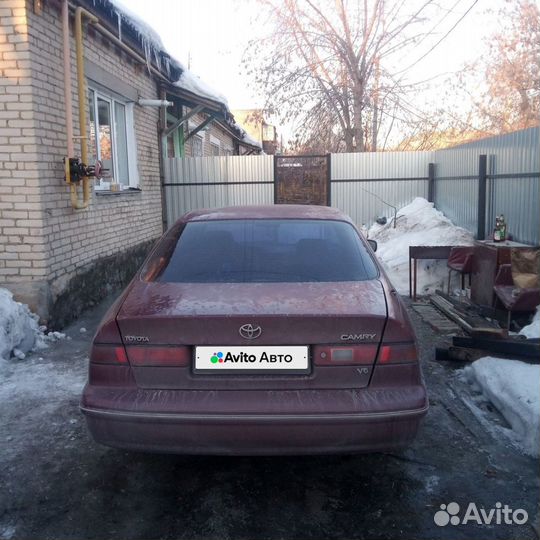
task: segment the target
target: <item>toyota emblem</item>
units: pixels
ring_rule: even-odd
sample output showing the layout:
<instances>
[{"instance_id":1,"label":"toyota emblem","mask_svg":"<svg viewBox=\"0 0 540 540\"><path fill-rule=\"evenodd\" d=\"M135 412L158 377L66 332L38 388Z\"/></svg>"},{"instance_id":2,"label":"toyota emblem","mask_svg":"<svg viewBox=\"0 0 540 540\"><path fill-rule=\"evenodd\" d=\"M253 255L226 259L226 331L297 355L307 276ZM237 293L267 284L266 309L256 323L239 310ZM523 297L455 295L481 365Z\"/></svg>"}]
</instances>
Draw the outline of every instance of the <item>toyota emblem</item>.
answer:
<instances>
[{"instance_id":1,"label":"toyota emblem","mask_svg":"<svg viewBox=\"0 0 540 540\"><path fill-rule=\"evenodd\" d=\"M246 339L250 339L250 340L258 338L262 334L262 330L260 326L254 326L251 324L244 324L239 328L239 332L240 336Z\"/></svg>"}]
</instances>

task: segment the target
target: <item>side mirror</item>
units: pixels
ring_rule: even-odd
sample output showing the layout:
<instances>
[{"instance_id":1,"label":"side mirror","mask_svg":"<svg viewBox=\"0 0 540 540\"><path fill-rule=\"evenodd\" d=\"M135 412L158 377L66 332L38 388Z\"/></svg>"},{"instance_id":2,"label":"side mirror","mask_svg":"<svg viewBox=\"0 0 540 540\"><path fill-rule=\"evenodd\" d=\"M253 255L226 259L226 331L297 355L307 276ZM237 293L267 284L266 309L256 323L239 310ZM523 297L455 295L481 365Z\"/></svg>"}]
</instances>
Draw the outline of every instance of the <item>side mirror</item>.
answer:
<instances>
[{"instance_id":1,"label":"side mirror","mask_svg":"<svg viewBox=\"0 0 540 540\"><path fill-rule=\"evenodd\" d=\"M367 240L373 251L376 252L377 250L378 245L376 241L371 239L369 239Z\"/></svg>"}]
</instances>

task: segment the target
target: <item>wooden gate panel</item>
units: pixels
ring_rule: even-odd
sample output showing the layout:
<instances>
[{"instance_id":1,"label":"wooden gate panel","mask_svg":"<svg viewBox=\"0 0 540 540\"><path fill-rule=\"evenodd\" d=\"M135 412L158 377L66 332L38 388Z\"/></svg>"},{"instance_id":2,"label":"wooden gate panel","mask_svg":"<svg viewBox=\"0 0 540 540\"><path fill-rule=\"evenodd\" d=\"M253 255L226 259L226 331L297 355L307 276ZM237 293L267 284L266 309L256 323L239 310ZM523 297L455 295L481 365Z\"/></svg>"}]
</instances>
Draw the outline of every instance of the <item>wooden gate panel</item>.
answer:
<instances>
[{"instance_id":1,"label":"wooden gate panel","mask_svg":"<svg viewBox=\"0 0 540 540\"><path fill-rule=\"evenodd\" d=\"M330 205L329 192L329 156L275 156L275 204L284 204Z\"/></svg>"}]
</instances>

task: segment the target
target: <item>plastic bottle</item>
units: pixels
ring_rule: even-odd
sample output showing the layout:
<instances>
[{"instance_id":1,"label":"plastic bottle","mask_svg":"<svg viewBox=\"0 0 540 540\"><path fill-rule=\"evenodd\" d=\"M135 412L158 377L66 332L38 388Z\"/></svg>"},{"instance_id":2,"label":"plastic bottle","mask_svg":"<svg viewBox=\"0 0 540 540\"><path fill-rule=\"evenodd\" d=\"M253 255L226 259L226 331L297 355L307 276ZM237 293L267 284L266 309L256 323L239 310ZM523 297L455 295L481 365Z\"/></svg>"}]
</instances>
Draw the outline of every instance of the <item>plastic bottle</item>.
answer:
<instances>
[{"instance_id":1,"label":"plastic bottle","mask_svg":"<svg viewBox=\"0 0 540 540\"><path fill-rule=\"evenodd\" d=\"M500 240L504 242L507 238L507 226L504 215L502 214L501 213L500 219L500 223L499 227L500 233Z\"/></svg>"}]
</instances>

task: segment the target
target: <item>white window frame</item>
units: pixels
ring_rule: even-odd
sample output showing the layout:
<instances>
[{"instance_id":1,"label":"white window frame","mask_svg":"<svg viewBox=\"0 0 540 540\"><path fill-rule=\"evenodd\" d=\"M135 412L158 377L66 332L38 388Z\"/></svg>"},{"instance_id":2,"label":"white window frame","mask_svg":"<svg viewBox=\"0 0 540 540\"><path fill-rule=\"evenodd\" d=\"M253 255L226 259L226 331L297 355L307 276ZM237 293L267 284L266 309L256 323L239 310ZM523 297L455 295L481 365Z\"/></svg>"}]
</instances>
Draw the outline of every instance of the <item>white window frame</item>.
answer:
<instances>
[{"instance_id":1,"label":"white window frame","mask_svg":"<svg viewBox=\"0 0 540 540\"><path fill-rule=\"evenodd\" d=\"M94 144L96 149L97 159L101 161L101 150L98 137L99 129L98 98L109 103L111 118L111 139L113 168L112 177L116 183L120 184L121 189L134 188L139 188L139 177L137 165L137 153L134 122L134 103L130 101L117 97L115 93L108 93L95 85L89 84L88 89L93 92L93 99L95 131L95 139ZM128 182L124 183L120 181L118 170L118 161L116 135L117 126L116 121L115 103L121 104L125 109L126 146L127 152L128 176ZM95 191L108 191L108 188L102 188L98 185L95 185Z\"/></svg>"}]
</instances>

